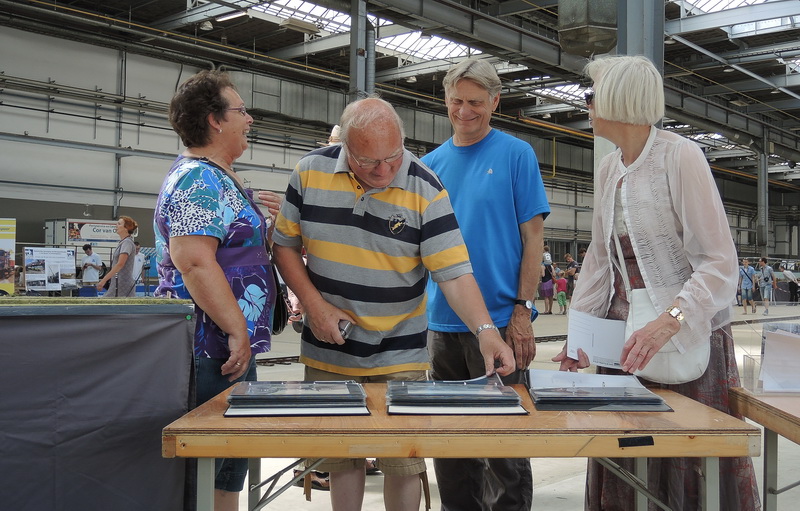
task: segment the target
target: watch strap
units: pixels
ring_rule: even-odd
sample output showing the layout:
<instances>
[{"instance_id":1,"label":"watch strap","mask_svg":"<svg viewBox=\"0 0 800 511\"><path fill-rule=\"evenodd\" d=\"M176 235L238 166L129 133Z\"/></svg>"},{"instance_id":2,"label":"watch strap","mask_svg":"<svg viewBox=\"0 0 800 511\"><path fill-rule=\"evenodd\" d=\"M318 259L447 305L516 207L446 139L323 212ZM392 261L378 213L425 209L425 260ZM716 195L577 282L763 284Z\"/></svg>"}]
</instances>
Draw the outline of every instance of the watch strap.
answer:
<instances>
[{"instance_id":1,"label":"watch strap","mask_svg":"<svg viewBox=\"0 0 800 511\"><path fill-rule=\"evenodd\" d=\"M520 305L529 309L532 309L531 305L530 307L531 301L527 300L515 299L514 301L515 305Z\"/></svg>"}]
</instances>

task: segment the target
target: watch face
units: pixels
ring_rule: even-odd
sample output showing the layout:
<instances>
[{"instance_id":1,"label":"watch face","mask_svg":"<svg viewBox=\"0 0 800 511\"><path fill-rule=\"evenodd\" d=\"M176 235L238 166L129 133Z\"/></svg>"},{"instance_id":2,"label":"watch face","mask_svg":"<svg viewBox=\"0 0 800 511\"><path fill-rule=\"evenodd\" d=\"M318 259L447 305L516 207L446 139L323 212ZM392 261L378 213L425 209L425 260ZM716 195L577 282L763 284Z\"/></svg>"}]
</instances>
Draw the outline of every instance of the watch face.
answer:
<instances>
[{"instance_id":1,"label":"watch face","mask_svg":"<svg viewBox=\"0 0 800 511\"><path fill-rule=\"evenodd\" d=\"M530 310L533 309L533 302L530 300L523 300L517 299L516 301L515 299L515 304L524 306L525 307Z\"/></svg>"}]
</instances>

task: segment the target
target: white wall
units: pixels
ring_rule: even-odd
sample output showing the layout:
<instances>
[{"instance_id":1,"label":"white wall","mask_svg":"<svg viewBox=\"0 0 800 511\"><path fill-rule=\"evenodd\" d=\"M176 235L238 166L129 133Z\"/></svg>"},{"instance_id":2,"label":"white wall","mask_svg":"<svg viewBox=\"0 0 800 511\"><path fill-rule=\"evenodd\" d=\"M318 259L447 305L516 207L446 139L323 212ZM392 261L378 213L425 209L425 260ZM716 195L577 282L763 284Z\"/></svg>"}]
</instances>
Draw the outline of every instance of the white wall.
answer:
<instances>
[{"instance_id":1,"label":"white wall","mask_svg":"<svg viewBox=\"0 0 800 511\"><path fill-rule=\"evenodd\" d=\"M137 55L125 55L124 72L120 53L114 50L3 28L0 32L0 71L7 76L44 82L51 81L66 87L95 90L168 104L177 84L198 70ZM68 143L91 144L108 148L121 147L176 155L183 149L179 139L170 128L165 116L127 108L122 114L123 125L117 130L118 110L110 105L93 105L57 96L48 101L45 96L6 89L0 93L0 134L53 139ZM0 197L70 203L114 204L117 173L114 153L95 150L0 140L0 180L18 183L0 185ZM119 166L119 185L124 191L124 204L129 207L151 208L171 160L146 156L122 156ZM273 164L280 169L292 168L303 152L260 147L244 154L238 162L269 166ZM281 173L249 171L243 174L257 188L285 190L289 175Z\"/></svg>"}]
</instances>

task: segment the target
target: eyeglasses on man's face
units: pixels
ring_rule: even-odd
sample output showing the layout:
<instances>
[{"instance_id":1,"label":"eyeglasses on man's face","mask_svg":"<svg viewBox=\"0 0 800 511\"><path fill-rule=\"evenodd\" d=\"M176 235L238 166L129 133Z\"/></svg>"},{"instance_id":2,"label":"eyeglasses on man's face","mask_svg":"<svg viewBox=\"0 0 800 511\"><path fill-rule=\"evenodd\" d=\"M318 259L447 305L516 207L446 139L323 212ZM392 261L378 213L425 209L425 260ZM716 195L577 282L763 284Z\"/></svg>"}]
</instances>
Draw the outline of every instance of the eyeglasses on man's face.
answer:
<instances>
[{"instance_id":1,"label":"eyeglasses on man's face","mask_svg":"<svg viewBox=\"0 0 800 511\"><path fill-rule=\"evenodd\" d=\"M231 108L227 108L224 110L229 111L238 111L242 116L246 116L247 114L247 108L244 106L238 106L240 107Z\"/></svg>"},{"instance_id":2,"label":"eyeglasses on man's face","mask_svg":"<svg viewBox=\"0 0 800 511\"><path fill-rule=\"evenodd\" d=\"M400 147L397 152L384 159L377 160L357 157L346 145L349 154L361 169L370 170L376 168L382 163L392 164L398 160L403 156L403 147Z\"/></svg>"},{"instance_id":3,"label":"eyeglasses on man's face","mask_svg":"<svg viewBox=\"0 0 800 511\"><path fill-rule=\"evenodd\" d=\"M588 89L584 92L584 96L587 107L592 105L595 93L592 89Z\"/></svg>"}]
</instances>

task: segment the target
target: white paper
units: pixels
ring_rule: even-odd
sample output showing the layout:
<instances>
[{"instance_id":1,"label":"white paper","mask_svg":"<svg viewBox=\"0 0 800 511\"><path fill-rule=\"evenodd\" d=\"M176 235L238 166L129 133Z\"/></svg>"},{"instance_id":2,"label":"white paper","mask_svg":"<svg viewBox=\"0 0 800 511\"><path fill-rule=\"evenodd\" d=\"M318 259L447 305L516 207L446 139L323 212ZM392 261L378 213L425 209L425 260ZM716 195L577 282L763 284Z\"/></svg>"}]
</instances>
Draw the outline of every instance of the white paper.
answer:
<instances>
[{"instance_id":1,"label":"white paper","mask_svg":"<svg viewBox=\"0 0 800 511\"><path fill-rule=\"evenodd\" d=\"M387 413L391 414L406 415L519 415L528 414L527 410L520 405L500 406L442 406L438 407L391 404L387 406Z\"/></svg>"},{"instance_id":2,"label":"white paper","mask_svg":"<svg viewBox=\"0 0 800 511\"><path fill-rule=\"evenodd\" d=\"M621 369L620 359L625 340L625 332L626 322L619 320L602 319L577 310L570 310L568 315L567 354L570 358L578 360L578 348L582 349L587 355L591 363L598 366Z\"/></svg>"},{"instance_id":3,"label":"white paper","mask_svg":"<svg viewBox=\"0 0 800 511\"><path fill-rule=\"evenodd\" d=\"M800 335L779 330L765 333L761 371L761 377L764 392L800 392Z\"/></svg>"},{"instance_id":4,"label":"white paper","mask_svg":"<svg viewBox=\"0 0 800 511\"><path fill-rule=\"evenodd\" d=\"M371 415L366 405L357 406L339 407L243 407L229 407L224 414L225 417L290 416L339 416L362 415Z\"/></svg>"}]
</instances>

